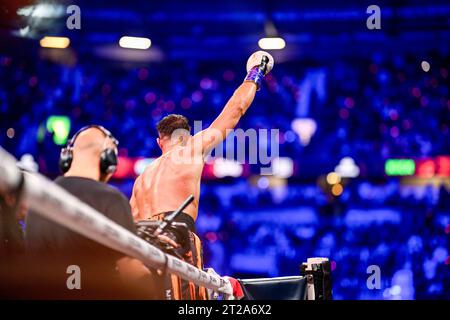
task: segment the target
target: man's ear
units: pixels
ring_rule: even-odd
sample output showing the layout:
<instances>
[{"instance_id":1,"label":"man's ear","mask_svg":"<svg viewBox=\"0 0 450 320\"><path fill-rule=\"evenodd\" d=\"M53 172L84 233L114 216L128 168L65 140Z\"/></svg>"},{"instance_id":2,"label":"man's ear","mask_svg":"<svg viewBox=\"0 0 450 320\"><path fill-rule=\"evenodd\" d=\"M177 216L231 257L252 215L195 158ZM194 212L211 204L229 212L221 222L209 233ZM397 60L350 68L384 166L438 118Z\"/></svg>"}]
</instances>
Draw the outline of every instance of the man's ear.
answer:
<instances>
[{"instance_id":1,"label":"man's ear","mask_svg":"<svg viewBox=\"0 0 450 320\"><path fill-rule=\"evenodd\" d=\"M161 142L159 136L156 140L158 145L162 151L162 149Z\"/></svg>"},{"instance_id":2,"label":"man's ear","mask_svg":"<svg viewBox=\"0 0 450 320\"><path fill-rule=\"evenodd\" d=\"M182 145L186 145L187 144L189 139L192 136L188 135L182 135L181 137L180 135L180 140L182 144Z\"/></svg>"}]
</instances>

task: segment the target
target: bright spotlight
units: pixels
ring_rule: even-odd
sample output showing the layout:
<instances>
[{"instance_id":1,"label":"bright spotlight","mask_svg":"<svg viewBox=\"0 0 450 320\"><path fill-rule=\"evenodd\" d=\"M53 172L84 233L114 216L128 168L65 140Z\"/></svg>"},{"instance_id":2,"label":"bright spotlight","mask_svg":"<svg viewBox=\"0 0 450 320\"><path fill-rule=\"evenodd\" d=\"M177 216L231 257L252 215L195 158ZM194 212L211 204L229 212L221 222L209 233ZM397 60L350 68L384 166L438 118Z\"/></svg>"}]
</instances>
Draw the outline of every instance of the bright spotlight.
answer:
<instances>
[{"instance_id":1,"label":"bright spotlight","mask_svg":"<svg viewBox=\"0 0 450 320\"><path fill-rule=\"evenodd\" d=\"M214 176L218 178L229 177L239 177L241 176L243 172L243 168L242 164L241 164L236 161L222 158L218 158L214 160L213 172Z\"/></svg>"},{"instance_id":2,"label":"bright spotlight","mask_svg":"<svg viewBox=\"0 0 450 320\"><path fill-rule=\"evenodd\" d=\"M428 72L430 70L430 66L429 62L425 61L422 61L421 64L422 69L424 72Z\"/></svg>"},{"instance_id":3,"label":"bright spotlight","mask_svg":"<svg viewBox=\"0 0 450 320\"><path fill-rule=\"evenodd\" d=\"M359 168L351 157L344 157L340 162L335 168L335 172L341 177L346 178L354 178L358 177L360 173L360 169Z\"/></svg>"},{"instance_id":4,"label":"bright spotlight","mask_svg":"<svg viewBox=\"0 0 450 320\"><path fill-rule=\"evenodd\" d=\"M299 137L301 143L304 147L310 143L311 138L315 133L317 129L317 124L315 120L311 118L297 118L292 121L291 126L294 132L296 132Z\"/></svg>"},{"instance_id":5,"label":"bright spotlight","mask_svg":"<svg viewBox=\"0 0 450 320\"><path fill-rule=\"evenodd\" d=\"M341 182L341 177L335 172L330 172L326 177L326 181L327 179L328 184L333 185Z\"/></svg>"},{"instance_id":6,"label":"bright spotlight","mask_svg":"<svg viewBox=\"0 0 450 320\"><path fill-rule=\"evenodd\" d=\"M270 37L268 38L261 38L258 42L259 47L264 50L279 50L285 48L286 42L285 44L285 40L279 37Z\"/></svg>"},{"instance_id":7,"label":"bright spotlight","mask_svg":"<svg viewBox=\"0 0 450 320\"><path fill-rule=\"evenodd\" d=\"M280 178L288 178L292 176L293 175L294 167L294 163L292 159L288 157L279 157L272 160L272 167L273 175L274 175Z\"/></svg>"},{"instance_id":8,"label":"bright spotlight","mask_svg":"<svg viewBox=\"0 0 450 320\"><path fill-rule=\"evenodd\" d=\"M63 49L68 47L70 43L70 39L66 37L58 37L46 36L40 40L40 46L46 48L54 48Z\"/></svg>"},{"instance_id":9,"label":"bright spotlight","mask_svg":"<svg viewBox=\"0 0 450 320\"><path fill-rule=\"evenodd\" d=\"M340 196L342 194L343 190L343 186L339 183L338 183L334 185L333 186L331 190L332 194L335 196Z\"/></svg>"},{"instance_id":10,"label":"bright spotlight","mask_svg":"<svg viewBox=\"0 0 450 320\"><path fill-rule=\"evenodd\" d=\"M135 49L145 50L151 47L151 40L147 38L141 37L136 37L124 36L120 38L119 43L120 47L124 48Z\"/></svg>"},{"instance_id":11,"label":"bright spotlight","mask_svg":"<svg viewBox=\"0 0 450 320\"><path fill-rule=\"evenodd\" d=\"M151 164L154 160L154 158L141 158L136 161L134 165L134 171L136 175L139 175L143 173L147 166Z\"/></svg>"},{"instance_id":12,"label":"bright spotlight","mask_svg":"<svg viewBox=\"0 0 450 320\"><path fill-rule=\"evenodd\" d=\"M57 4L42 3L40 4L27 6L17 9L17 15L28 17L37 18L55 19L63 17L67 11L63 5Z\"/></svg>"}]
</instances>

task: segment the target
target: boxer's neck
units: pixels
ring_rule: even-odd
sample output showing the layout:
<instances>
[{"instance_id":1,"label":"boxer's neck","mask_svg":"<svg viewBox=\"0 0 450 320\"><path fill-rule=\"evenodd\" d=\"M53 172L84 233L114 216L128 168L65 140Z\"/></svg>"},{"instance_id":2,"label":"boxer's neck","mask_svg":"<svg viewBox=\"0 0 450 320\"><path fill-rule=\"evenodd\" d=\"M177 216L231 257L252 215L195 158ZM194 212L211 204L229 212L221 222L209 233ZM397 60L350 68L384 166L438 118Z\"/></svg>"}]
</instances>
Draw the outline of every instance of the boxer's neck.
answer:
<instances>
[{"instance_id":1,"label":"boxer's neck","mask_svg":"<svg viewBox=\"0 0 450 320\"><path fill-rule=\"evenodd\" d=\"M161 149L163 155L166 154L176 148L182 146L182 141L174 143L168 143L163 145Z\"/></svg>"}]
</instances>

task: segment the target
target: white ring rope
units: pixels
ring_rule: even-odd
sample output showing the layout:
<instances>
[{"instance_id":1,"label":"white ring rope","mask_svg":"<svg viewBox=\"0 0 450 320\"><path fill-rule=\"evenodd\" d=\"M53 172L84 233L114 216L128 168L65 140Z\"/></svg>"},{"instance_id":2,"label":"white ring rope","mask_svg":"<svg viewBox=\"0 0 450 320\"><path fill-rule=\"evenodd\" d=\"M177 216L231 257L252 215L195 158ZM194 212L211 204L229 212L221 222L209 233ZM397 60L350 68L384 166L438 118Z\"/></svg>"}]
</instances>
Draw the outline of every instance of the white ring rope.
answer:
<instances>
[{"instance_id":1,"label":"white ring rope","mask_svg":"<svg viewBox=\"0 0 450 320\"><path fill-rule=\"evenodd\" d=\"M45 177L36 173L25 173L24 177L23 196L31 209L42 216L66 227L108 247L140 260L145 264L158 269L163 269L184 279L206 288L225 294L225 298L233 299L231 285L228 279L205 272L173 256L166 254L160 250L109 219ZM16 164L16 159L0 146L0 192L14 190L21 184L21 173Z\"/></svg>"}]
</instances>

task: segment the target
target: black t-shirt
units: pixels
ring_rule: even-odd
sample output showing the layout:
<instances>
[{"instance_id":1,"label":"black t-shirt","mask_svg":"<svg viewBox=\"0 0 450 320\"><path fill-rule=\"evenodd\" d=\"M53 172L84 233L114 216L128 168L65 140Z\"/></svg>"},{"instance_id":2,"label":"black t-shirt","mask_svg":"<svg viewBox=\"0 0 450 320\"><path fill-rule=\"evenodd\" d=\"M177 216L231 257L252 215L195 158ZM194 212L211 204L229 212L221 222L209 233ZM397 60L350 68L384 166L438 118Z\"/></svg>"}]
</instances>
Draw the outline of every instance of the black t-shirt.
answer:
<instances>
[{"instance_id":1,"label":"black t-shirt","mask_svg":"<svg viewBox=\"0 0 450 320\"><path fill-rule=\"evenodd\" d=\"M31 256L35 257L36 261L47 263L48 273L58 273L63 278L68 276L65 269L69 265L75 265L79 266L84 277L89 278L95 282L99 279L107 282L115 272L115 262L125 255L100 244L43 217L36 213L30 212L27 217L25 234L26 244ZM129 202L123 194L109 185L86 178L78 177L59 177L54 182L69 192L116 223L135 234L135 227L133 221Z\"/></svg>"}]
</instances>

